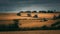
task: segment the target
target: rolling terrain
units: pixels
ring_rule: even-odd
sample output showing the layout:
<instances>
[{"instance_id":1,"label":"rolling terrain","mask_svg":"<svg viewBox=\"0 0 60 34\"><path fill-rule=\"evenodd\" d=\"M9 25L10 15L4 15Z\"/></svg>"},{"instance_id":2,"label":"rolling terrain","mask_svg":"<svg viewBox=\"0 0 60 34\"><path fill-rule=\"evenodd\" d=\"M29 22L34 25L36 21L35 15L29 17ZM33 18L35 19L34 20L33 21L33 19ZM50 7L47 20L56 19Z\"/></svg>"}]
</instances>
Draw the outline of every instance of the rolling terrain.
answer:
<instances>
[{"instance_id":1,"label":"rolling terrain","mask_svg":"<svg viewBox=\"0 0 60 34\"><path fill-rule=\"evenodd\" d=\"M27 14L29 13L21 13L21 16L18 16L17 13L0 13L0 24L14 24L14 21L12 20L16 19L20 19L22 20L19 20L19 22L18 26L23 28L24 27L31 27L29 28L36 27L41 27L45 25L49 27L51 26L51 24L55 23L56 21L60 21L58 20L50 20L55 16L53 15L58 16L60 13L37 13L38 18L34 18L33 16L37 14L35 13L31 13L31 17L28 17ZM46 21L40 20L44 18L45 18L48 20ZM24 20L25 19L27 20ZM35 20L32 20L33 19ZM41 22L42 21L44 22ZM21 25L20 26L20 24L21 24Z\"/></svg>"}]
</instances>

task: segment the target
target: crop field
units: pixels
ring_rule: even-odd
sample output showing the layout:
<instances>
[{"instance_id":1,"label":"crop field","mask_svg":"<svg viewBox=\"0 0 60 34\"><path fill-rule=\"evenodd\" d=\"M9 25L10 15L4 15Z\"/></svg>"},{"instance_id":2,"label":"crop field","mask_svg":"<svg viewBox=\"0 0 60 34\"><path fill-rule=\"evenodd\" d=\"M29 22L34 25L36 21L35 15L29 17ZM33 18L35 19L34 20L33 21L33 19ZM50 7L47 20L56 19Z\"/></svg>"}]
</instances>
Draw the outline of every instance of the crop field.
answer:
<instances>
[{"instance_id":1,"label":"crop field","mask_svg":"<svg viewBox=\"0 0 60 34\"><path fill-rule=\"evenodd\" d=\"M3 25L3 27L2 28L4 28L5 26L11 26L11 27L9 27L10 28L12 27L13 28L14 25L16 23L17 24L18 23L18 27L24 29L24 28L27 28L28 29L28 28L33 28L32 30L20 30L19 28L18 30L14 30L14 29L12 29L12 31L4 31L4 29L3 29L3 31L0 31L0 34L59 34L60 33L60 30L53 30L54 29L50 30L50 29L47 30L48 29L44 30L44 29L41 29L40 27L45 26L44 28L47 26L48 28L51 27L51 25L55 23L60 21L60 19L53 19L54 18L54 16L58 16L60 13L37 13L38 18L35 18L33 16L36 15L36 13L31 13L31 17L29 17L27 16L27 13L21 13L21 16L18 16L17 13L0 13L0 25ZM37 28L37 31L35 27L39 27L39 28ZM6 30L10 30L10 29L6 29ZM14 21L14 20L16 20ZM11 25L11 24L13 24ZM1 26L0 27L1 28ZM33 30L33 29L35 29ZM39 28L40 28L40 29ZM1 30L1 29L0 29Z\"/></svg>"},{"instance_id":2,"label":"crop field","mask_svg":"<svg viewBox=\"0 0 60 34\"><path fill-rule=\"evenodd\" d=\"M17 13L0 13L0 24L3 25L1 24L9 26L7 25L11 24L14 24L14 20L18 20L18 22L17 22L20 29L20 27L23 28L27 27L26 28L28 27L29 28L36 27L40 27L44 26L51 27L51 24L55 24L53 23L58 22L60 21L60 19L55 19L55 20L52 18L59 16L60 14L60 13L30 13L31 16L29 18L27 14L29 13L21 13L21 16L18 16ZM34 14L35 15L39 16L36 18L34 18ZM44 22L44 20L45 20L45 21Z\"/></svg>"}]
</instances>

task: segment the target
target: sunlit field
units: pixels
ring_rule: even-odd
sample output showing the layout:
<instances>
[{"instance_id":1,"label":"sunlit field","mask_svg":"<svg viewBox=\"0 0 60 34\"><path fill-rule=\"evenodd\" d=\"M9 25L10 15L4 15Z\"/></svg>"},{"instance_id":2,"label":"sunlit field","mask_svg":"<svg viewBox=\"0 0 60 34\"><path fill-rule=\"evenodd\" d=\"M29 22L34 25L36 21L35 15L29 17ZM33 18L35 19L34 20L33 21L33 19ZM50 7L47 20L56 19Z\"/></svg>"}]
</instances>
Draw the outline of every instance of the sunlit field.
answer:
<instances>
[{"instance_id":1,"label":"sunlit field","mask_svg":"<svg viewBox=\"0 0 60 34\"><path fill-rule=\"evenodd\" d=\"M55 16L53 15L58 16L60 13L35 13L31 13L31 17L28 17L27 14L29 13L21 13L21 16L17 16L16 14L18 13L0 13L0 24L4 24L9 25L10 24L14 24L14 21L12 20L17 19L22 19L20 20L19 21L18 26L23 28L26 27L32 28L33 27L41 27L45 25L49 27L52 26L50 25L56 22L60 20L59 19L55 20L53 20L51 19ZM37 14L38 16L37 20L36 18L33 18L33 16ZM45 18L48 20L46 21L41 22L44 17ZM25 19L27 20L24 20ZM32 20L33 19L35 20ZM39 19L40 19L40 20L39 21ZM20 26L20 24L21 24L21 25Z\"/></svg>"},{"instance_id":2,"label":"sunlit field","mask_svg":"<svg viewBox=\"0 0 60 34\"><path fill-rule=\"evenodd\" d=\"M18 13L1 13L0 16L0 20L6 20L10 21L8 20L19 19L35 19L32 17L37 13L33 14L35 13L30 14L33 16L31 17L29 17L28 18L27 13L22 13L21 16L17 16L16 14ZM53 18L54 15L58 16L60 14L58 13L39 13L37 14L39 18L49 18L49 19ZM39 21L38 19L37 21ZM28 20L26 20L26 21L27 21ZM51 21L51 20L50 19L50 21Z\"/></svg>"},{"instance_id":3,"label":"sunlit field","mask_svg":"<svg viewBox=\"0 0 60 34\"><path fill-rule=\"evenodd\" d=\"M0 34L54 34L52 33L57 34L59 34L60 33L60 29L56 30L58 29L55 29L55 26L51 26L57 22L60 22L60 19L59 18L57 19L54 18L54 16L58 16L60 13L31 13L31 15L32 16L28 17L27 13L21 13L21 16L18 16L17 13L0 13L0 32L1 30ZM39 16L37 18L35 17L34 19L34 15L35 15ZM58 25L60 26L59 23ZM18 26L18 27L17 28L17 26ZM2 27L2 28L1 29L1 27ZM50 28L51 27L53 28ZM7 28L8 28L8 29L7 30ZM12 29L11 30L11 28L12 28ZM44 30L44 28L45 28L45 29Z\"/></svg>"},{"instance_id":4,"label":"sunlit field","mask_svg":"<svg viewBox=\"0 0 60 34\"><path fill-rule=\"evenodd\" d=\"M36 13L31 13L31 17L29 17L26 15L29 13L21 13L21 16L17 16L16 14L18 13L0 13L0 20L7 20L18 19L25 19L23 18L29 19L30 18L31 19ZM37 14L39 18L53 18L54 15L58 16L60 14L58 13L37 13Z\"/></svg>"}]
</instances>

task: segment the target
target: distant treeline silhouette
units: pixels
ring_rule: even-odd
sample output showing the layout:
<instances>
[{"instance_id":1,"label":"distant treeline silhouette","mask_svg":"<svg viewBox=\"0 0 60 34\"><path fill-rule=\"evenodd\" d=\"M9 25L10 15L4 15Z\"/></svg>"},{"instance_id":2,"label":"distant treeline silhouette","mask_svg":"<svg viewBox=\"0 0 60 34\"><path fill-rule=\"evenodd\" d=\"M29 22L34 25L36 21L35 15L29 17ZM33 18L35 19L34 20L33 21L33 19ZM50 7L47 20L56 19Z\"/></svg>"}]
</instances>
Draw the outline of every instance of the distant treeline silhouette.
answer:
<instances>
[{"instance_id":1,"label":"distant treeline silhouette","mask_svg":"<svg viewBox=\"0 0 60 34\"><path fill-rule=\"evenodd\" d=\"M58 16L54 15L53 17L54 21L56 19L60 19L60 13ZM33 18L39 18L37 14L33 16ZM32 17L31 14L29 13L28 12L27 17ZM19 13L17 13L18 16L22 16L21 15L20 11ZM45 19L46 19L46 18L45 17Z\"/></svg>"},{"instance_id":2,"label":"distant treeline silhouette","mask_svg":"<svg viewBox=\"0 0 60 34\"><path fill-rule=\"evenodd\" d=\"M55 11L49 10L47 11L21 11L18 13L60 13L59 11L53 10Z\"/></svg>"}]
</instances>

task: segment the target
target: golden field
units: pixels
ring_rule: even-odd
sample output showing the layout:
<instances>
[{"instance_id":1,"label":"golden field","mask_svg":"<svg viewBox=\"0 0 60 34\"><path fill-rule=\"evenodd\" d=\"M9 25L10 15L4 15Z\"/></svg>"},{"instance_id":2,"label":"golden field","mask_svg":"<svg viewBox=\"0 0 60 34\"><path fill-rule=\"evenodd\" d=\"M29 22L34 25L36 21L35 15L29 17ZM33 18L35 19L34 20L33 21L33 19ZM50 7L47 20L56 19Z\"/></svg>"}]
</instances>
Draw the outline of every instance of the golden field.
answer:
<instances>
[{"instance_id":1,"label":"golden field","mask_svg":"<svg viewBox=\"0 0 60 34\"><path fill-rule=\"evenodd\" d=\"M0 24L4 24L9 25L10 24L14 24L14 23L13 19L22 19L20 20L19 21L18 26L23 28L26 27L30 27L28 28L35 27L41 27L45 25L49 27L51 27L49 26L57 21L60 21L60 20L50 20L43 22L39 22L42 20L38 20L32 17L37 14L39 19L40 17L42 19L43 18L52 19L54 15L58 16L60 13L31 13L31 17L28 17L27 14L29 13L21 13L21 16L17 16L17 13L0 13ZM34 19L36 20L31 20ZM25 19L27 20L24 20ZM20 26L20 24L21 24L21 25Z\"/></svg>"},{"instance_id":2,"label":"golden field","mask_svg":"<svg viewBox=\"0 0 60 34\"><path fill-rule=\"evenodd\" d=\"M16 19L20 19L24 18L22 19L27 18L27 19L30 18L31 19L36 13L31 13L31 15L32 17L28 17L27 14L29 13L21 13L21 16L17 16L17 13L0 13L0 20L9 20ZM39 18L53 18L54 15L58 16L60 13L37 13L37 14Z\"/></svg>"},{"instance_id":3,"label":"golden field","mask_svg":"<svg viewBox=\"0 0 60 34\"><path fill-rule=\"evenodd\" d=\"M12 20L17 19L19 20L19 22L18 26L23 28L26 27L32 28L33 27L40 27L45 25L49 27L51 27L49 26L57 21L60 21L60 19L56 20L52 20L51 21L51 17L52 19L54 15L58 16L60 13L39 13L37 14L39 18L42 18L40 19L45 18L49 18L50 20L41 22L41 20L34 18L33 17L35 14L34 13L30 14L33 16L31 17L27 17L27 13L20 14L22 15L20 16L15 15L18 13L0 13L0 25L3 24L5 25L14 24L14 21ZM4 31L0 32L0 34L60 34L60 30L34 30L30 31ZM21 19L21 20L20 21L20 19ZM33 19L33 20L32 21L32 19Z\"/></svg>"}]
</instances>

